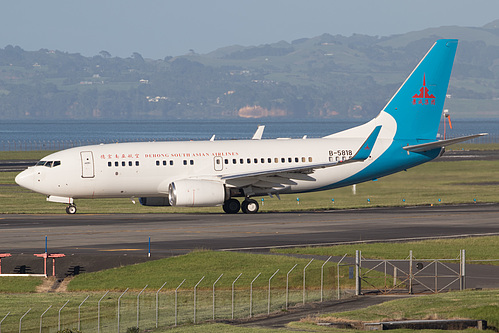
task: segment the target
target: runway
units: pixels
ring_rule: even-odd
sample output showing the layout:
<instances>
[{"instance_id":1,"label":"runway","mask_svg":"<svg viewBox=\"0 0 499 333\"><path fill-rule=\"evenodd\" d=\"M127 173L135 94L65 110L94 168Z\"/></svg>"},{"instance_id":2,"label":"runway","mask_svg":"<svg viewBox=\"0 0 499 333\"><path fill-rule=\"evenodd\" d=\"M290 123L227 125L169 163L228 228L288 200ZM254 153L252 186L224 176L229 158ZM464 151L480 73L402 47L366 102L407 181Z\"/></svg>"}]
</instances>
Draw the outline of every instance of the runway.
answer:
<instances>
[{"instance_id":1,"label":"runway","mask_svg":"<svg viewBox=\"0 0 499 333\"><path fill-rule=\"evenodd\" d=\"M235 215L215 214L85 215L0 215L0 253L40 253L44 251L46 235L48 239L49 251L71 254L124 253L147 253L149 236L151 239L151 252L157 256L166 256L198 248L215 249L264 249L274 246L312 245L364 241L382 241L468 235L499 234L499 204L472 204L474 205L418 207L380 208L348 210L335 210L320 212L240 214Z\"/></svg>"}]
</instances>

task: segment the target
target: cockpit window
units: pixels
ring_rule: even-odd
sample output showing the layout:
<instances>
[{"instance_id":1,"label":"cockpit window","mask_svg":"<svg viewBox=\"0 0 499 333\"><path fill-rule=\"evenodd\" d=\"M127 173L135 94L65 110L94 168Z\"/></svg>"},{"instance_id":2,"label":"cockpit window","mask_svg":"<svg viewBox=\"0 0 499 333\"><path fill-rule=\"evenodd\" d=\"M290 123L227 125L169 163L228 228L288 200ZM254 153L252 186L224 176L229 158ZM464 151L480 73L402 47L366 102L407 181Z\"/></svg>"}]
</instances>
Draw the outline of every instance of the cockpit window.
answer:
<instances>
[{"instance_id":1,"label":"cockpit window","mask_svg":"<svg viewBox=\"0 0 499 333\"><path fill-rule=\"evenodd\" d=\"M60 165L61 165L61 161L42 161L44 160L37 162L36 166L43 166L51 168L56 167Z\"/></svg>"}]
</instances>

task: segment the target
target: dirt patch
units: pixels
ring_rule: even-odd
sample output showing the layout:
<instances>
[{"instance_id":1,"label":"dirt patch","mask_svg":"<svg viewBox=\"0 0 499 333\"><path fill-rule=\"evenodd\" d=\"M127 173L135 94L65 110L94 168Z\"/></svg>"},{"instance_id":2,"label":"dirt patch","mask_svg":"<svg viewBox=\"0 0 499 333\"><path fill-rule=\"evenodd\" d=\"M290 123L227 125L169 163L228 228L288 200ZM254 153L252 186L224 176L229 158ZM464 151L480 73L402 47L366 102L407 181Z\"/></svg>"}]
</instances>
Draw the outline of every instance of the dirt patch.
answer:
<instances>
[{"instance_id":1,"label":"dirt patch","mask_svg":"<svg viewBox=\"0 0 499 333\"><path fill-rule=\"evenodd\" d=\"M53 285L56 280L56 278L54 277L50 277L43 279L43 280L42 284L36 287L36 292L39 293L46 293L50 291L51 291Z\"/></svg>"}]
</instances>

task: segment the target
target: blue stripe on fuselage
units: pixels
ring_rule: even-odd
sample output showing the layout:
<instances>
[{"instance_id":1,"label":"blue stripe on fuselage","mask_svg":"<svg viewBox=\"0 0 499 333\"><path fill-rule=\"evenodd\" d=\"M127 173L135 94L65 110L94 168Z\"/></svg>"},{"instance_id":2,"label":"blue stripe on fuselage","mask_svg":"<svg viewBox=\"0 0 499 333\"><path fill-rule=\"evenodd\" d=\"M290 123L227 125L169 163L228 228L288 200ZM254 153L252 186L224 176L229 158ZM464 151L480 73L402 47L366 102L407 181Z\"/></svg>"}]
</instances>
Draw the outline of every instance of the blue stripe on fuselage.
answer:
<instances>
[{"instance_id":1,"label":"blue stripe on fuselage","mask_svg":"<svg viewBox=\"0 0 499 333\"><path fill-rule=\"evenodd\" d=\"M441 148L434 149L429 151L418 153L408 153L402 147L407 144L407 140L401 141L398 140L393 142L385 152L373 162L365 168L357 173L339 182L323 187L319 188L313 191L319 191L341 187L356 184L389 175L424 163L432 160L439 156L441 151Z\"/></svg>"}]
</instances>

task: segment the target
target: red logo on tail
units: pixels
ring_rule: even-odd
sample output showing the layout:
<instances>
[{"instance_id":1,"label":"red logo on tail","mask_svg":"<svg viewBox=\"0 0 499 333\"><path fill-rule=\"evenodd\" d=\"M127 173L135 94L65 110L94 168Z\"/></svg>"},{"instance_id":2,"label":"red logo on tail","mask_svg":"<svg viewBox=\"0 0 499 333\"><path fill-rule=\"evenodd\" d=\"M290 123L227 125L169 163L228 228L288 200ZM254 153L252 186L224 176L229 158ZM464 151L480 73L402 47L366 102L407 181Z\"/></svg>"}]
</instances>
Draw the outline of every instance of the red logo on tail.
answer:
<instances>
[{"instance_id":1,"label":"red logo on tail","mask_svg":"<svg viewBox=\"0 0 499 333\"><path fill-rule=\"evenodd\" d=\"M426 86L426 83L425 76L424 74L423 81L423 85L419 91L420 91L420 93L413 96L413 100L412 104L414 105L418 104L425 105L435 105L435 98L436 98L433 94L429 94L429 90Z\"/></svg>"}]
</instances>

